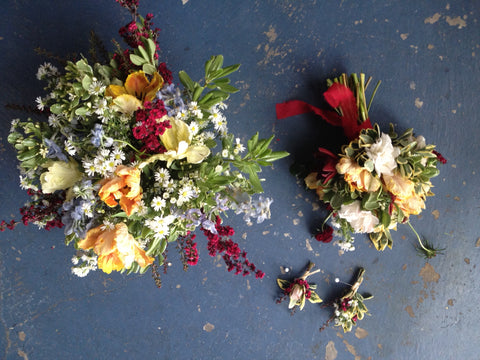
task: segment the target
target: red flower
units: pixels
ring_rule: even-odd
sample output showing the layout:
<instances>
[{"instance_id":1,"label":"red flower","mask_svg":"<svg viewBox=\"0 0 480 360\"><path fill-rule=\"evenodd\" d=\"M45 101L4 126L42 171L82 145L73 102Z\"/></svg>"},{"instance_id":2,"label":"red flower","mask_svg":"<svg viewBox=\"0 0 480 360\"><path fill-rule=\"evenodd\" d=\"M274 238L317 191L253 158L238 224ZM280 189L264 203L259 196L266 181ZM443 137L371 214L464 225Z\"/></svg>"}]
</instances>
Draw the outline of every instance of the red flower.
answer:
<instances>
[{"instance_id":1,"label":"red flower","mask_svg":"<svg viewBox=\"0 0 480 360\"><path fill-rule=\"evenodd\" d=\"M338 161L338 156L334 154L328 150L323 148L318 148L318 152L314 156L319 160L320 164L320 170L318 173L317 177L321 177L322 181L323 186L337 174L336 165Z\"/></svg>"},{"instance_id":2,"label":"red flower","mask_svg":"<svg viewBox=\"0 0 480 360\"><path fill-rule=\"evenodd\" d=\"M323 231L318 233L315 235L315 239L320 242L327 243L331 242L333 238L333 229L331 226L327 225Z\"/></svg>"}]
</instances>

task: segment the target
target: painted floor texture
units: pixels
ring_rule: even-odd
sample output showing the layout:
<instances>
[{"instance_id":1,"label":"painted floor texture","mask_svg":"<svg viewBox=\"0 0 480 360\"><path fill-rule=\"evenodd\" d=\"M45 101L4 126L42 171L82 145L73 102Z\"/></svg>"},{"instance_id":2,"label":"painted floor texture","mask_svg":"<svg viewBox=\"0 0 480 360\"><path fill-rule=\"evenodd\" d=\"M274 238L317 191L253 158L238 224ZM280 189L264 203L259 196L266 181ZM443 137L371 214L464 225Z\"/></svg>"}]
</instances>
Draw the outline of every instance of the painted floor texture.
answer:
<instances>
[{"instance_id":1,"label":"painted floor texture","mask_svg":"<svg viewBox=\"0 0 480 360\"><path fill-rule=\"evenodd\" d=\"M267 274L262 278L234 276L219 258L209 257L204 235L197 237L200 261L185 273L173 247L170 252L173 260L159 290L148 270L144 275L106 274L98 270L81 279L71 273L73 246L65 246L63 230L41 231L31 224L0 233L0 359L303 359L348 360L479 359L480 323L477 266L480 260L479 149L478 107L480 90L480 2L468 0L451 1L229 0L141 0L139 13L152 13L160 32L161 58L173 72L177 84L179 70L186 70L194 79L200 79L205 61L212 55L224 54L226 64L241 63L241 69L229 77L240 91L229 98L226 113L230 130L244 142L257 130L263 138L275 134L273 148L291 153L262 172L265 195L274 199L269 220L249 226L232 213L225 221L236 229L235 239L253 262ZM356 235L356 251L341 253L336 245L317 242L312 235L328 213L324 206L289 169L311 157L318 147L331 144L336 130L310 113L276 121L275 104L296 98L321 107L326 79L345 73L363 72L382 82L370 110L370 118L384 129L391 122L401 131L412 127L448 159L433 182L435 196L428 198L423 214L410 219L418 232L445 252L427 261L415 251L416 237L407 226L399 226L393 237L393 248L378 253L366 235ZM15 149L6 141L12 119L29 117L20 107L34 105L44 86L35 76L39 65L50 60L38 47L61 57L74 53L88 53L91 29L113 50L112 38L119 40L118 29L130 21L129 14L113 0L6 0L0 14L0 142L0 220L16 218L28 197L20 187ZM330 318L333 309L307 303L304 310L291 315L286 303L276 304L280 292L275 279L299 276L311 260L321 271L308 279L318 285L317 294L328 302L348 287L334 281L335 277L350 284L360 266L366 270L360 292L375 295L365 303L370 313L348 334L333 325L320 332L319 328Z\"/></svg>"}]
</instances>

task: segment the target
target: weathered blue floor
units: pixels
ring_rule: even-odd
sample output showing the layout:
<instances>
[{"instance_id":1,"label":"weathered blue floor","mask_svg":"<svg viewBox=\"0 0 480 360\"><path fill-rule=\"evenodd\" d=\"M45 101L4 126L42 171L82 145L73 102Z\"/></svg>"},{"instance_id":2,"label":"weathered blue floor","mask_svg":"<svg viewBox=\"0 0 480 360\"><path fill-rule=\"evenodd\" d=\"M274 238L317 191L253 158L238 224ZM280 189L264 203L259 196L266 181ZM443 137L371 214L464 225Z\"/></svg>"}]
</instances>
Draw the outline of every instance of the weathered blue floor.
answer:
<instances>
[{"instance_id":1,"label":"weathered blue floor","mask_svg":"<svg viewBox=\"0 0 480 360\"><path fill-rule=\"evenodd\" d=\"M265 137L275 133L275 149L292 153L264 173L266 194L274 199L271 219L260 225L246 226L234 215L227 220L238 230L236 239L266 275L262 281L228 274L222 262L208 256L206 245L199 236L200 262L186 273L175 259L159 291L148 272L145 276L108 275L97 271L82 279L70 274L72 247L64 247L62 230L40 231L33 226L0 233L0 359L356 359L477 359L480 342L478 301L480 248L479 203L479 147L478 108L480 89L480 3L476 1L390 1L142 0L140 12L155 14L155 23L161 30L162 57L175 73L183 69L199 79L204 61L214 54L224 54L226 63L242 63L242 67L231 79L242 90L230 98L227 114L230 129L244 140L256 131ZM386 127L392 121L402 130L412 127L436 146L449 161L433 181L435 196L427 200L427 210L413 222L419 232L446 250L445 254L427 262L415 254L413 233L405 226L395 233L393 249L380 253L373 249L367 237L357 236L357 251L339 256L337 247L311 240L311 231L322 222L325 212L313 194L288 172L291 164L311 155L315 148L329 141L333 130L312 115L306 115L275 121L275 103L297 98L318 105L327 78L343 72L364 72L383 82L370 112L372 121ZM27 197L18 186L18 172L14 152L6 139L12 117L27 117L23 112L5 109L5 103L33 105L43 86L35 77L37 66L46 60L33 51L38 46L62 56L75 51L88 52L88 32L93 29L107 43L129 19L126 12L112 0L30 0L4 0L0 14L0 168L0 220L13 218ZM357 267L366 267L366 278L360 290L376 296L366 304L372 314L360 322L356 330L346 334L333 327L319 333L319 327L331 316L331 310L312 305L291 317L286 304L276 305L277 281L283 267L290 267L295 275L311 260L323 271L310 280L319 283L319 295L327 300L344 289L332 281L336 277L350 282Z\"/></svg>"}]
</instances>

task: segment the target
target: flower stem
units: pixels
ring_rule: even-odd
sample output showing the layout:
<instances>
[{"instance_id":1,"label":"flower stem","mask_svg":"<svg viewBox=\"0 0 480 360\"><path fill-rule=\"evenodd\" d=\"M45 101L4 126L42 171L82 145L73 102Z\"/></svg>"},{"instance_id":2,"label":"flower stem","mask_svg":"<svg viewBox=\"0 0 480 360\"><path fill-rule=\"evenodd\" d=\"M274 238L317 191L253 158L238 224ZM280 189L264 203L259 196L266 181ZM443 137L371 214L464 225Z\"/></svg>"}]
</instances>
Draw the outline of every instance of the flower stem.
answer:
<instances>
[{"instance_id":1,"label":"flower stem","mask_svg":"<svg viewBox=\"0 0 480 360\"><path fill-rule=\"evenodd\" d=\"M427 241L425 239L425 244L423 243L421 238L410 222L409 220L408 222L407 222L411 229L415 234L417 238L419 245L419 247L417 247L418 252L427 259L430 259L434 257L438 254L442 254L443 250L446 250L444 249L436 248L431 244Z\"/></svg>"}]
</instances>

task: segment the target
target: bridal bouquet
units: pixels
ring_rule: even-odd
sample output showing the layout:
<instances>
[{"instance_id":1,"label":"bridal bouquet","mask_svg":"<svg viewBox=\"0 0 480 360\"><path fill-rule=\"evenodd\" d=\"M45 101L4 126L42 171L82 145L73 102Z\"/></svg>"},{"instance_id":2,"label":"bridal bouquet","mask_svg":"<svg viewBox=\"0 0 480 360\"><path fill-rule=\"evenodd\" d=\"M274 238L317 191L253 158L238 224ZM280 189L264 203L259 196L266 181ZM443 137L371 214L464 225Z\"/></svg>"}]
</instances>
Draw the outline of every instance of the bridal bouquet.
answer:
<instances>
[{"instance_id":1,"label":"bridal bouquet","mask_svg":"<svg viewBox=\"0 0 480 360\"><path fill-rule=\"evenodd\" d=\"M74 274L83 276L97 267L107 273L114 271L144 272L150 267L159 283L158 266L166 264L167 245L175 242L185 268L198 262L198 251L194 231L199 228L208 239L208 251L211 256L222 255L229 271L245 275L253 273L259 278L264 276L231 238L235 233L231 227L222 225L221 215L230 210L242 215L247 222L254 220L259 223L270 216L271 199L251 196L263 191L258 174L263 167L289 154L282 152L275 152L268 148L273 138L260 139L258 133L245 143L228 131L224 101L237 90L226 77L238 69L239 65L223 66L223 56L214 56L205 63L205 78L200 82L193 81L183 70L178 76L184 88L177 87L170 72L159 56L158 29L154 28L151 13L144 18L137 13L138 0L116 0L132 14L132 21L120 29L119 33L128 46L125 50L117 43L112 57L100 46L94 46L103 51L91 52L96 61L92 62L85 57L67 62L63 72L49 62L40 66L36 77L46 82L46 95L36 99L37 107L47 120L13 120L8 140L16 149L21 171L21 185L32 198L21 210L23 224L33 223L44 229L64 228L66 245L72 243L78 251L72 260ZM19 222L1 221L0 230L13 229ZM97 60L100 55L104 55L104 61Z\"/></svg>"},{"instance_id":2,"label":"bridal bouquet","mask_svg":"<svg viewBox=\"0 0 480 360\"><path fill-rule=\"evenodd\" d=\"M375 88L367 104L365 91L371 79L366 80L364 74L353 74L349 77L344 74L338 78L328 81L329 88L324 94L325 100L335 110L323 110L298 100L277 104L277 117L282 118L308 112L314 112L330 124L341 127L349 142L342 146L340 153L336 154L327 149L319 148L315 156L316 166L305 178L306 187L316 191L317 195L329 208L332 227L325 224L316 236L319 241L330 242L336 233L343 238L336 243L345 251L355 250L353 233L367 233L377 250L383 250L387 247L391 248L393 243L391 230L396 230L398 224L408 224L414 232L419 242L418 249L429 259L443 250L435 249L427 240L422 240L409 221L411 215L419 215L424 208L427 196L433 196L431 179L439 174L438 163L446 163L445 159L435 149L435 145L427 144L424 137L415 135L412 128L398 135L393 126L386 133L376 124L372 126L368 114L374 96L379 84Z\"/></svg>"}]
</instances>

